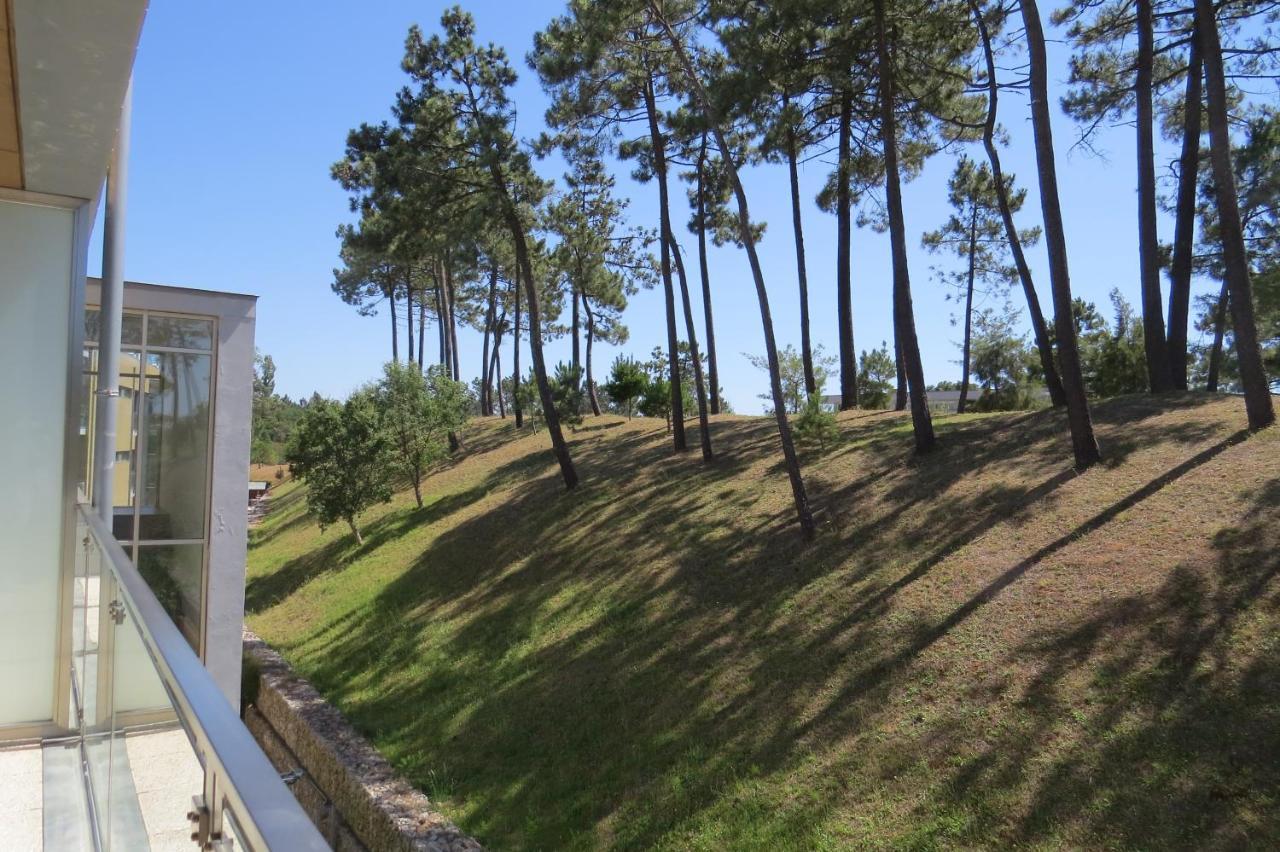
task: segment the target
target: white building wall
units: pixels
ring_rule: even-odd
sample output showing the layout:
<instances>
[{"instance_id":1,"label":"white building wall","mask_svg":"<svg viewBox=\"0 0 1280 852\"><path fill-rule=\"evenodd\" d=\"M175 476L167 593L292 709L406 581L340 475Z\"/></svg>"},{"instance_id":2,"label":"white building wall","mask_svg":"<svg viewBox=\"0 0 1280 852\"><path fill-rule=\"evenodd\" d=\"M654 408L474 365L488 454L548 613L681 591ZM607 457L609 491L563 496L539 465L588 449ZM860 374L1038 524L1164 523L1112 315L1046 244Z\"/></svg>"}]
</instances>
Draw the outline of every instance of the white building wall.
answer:
<instances>
[{"instance_id":1,"label":"white building wall","mask_svg":"<svg viewBox=\"0 0 1280 852\"><path fill-rule=\"evenodd\" d=\"M76 212L70 209L0 200L0 371L0 550L0 726L46 722L52 719L57 671L61 566L65 501L64 480L65 425L67 421L68 366Z\"/></svg>"}]
</instances>

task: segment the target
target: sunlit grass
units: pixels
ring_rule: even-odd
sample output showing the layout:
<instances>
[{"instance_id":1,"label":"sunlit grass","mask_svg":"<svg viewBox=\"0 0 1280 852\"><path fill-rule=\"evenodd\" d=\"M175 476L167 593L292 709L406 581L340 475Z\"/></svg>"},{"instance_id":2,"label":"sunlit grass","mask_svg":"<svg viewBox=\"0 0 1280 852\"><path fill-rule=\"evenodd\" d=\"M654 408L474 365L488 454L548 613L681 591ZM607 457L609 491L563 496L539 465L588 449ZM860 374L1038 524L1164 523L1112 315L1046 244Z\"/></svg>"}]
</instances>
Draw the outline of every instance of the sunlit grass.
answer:
<instances>
[{"instance_id":1,"label":"sunlit grass","mask_svg":"<svg viewBox=\"0 0 1280 852\"><path fill-rule=\"evenodd\" d=\"M806 547L795 526L771 420L740 417L715 419L716 463L671 454L661 424L591 418L570 440L584 483L576 493L562 491L545 437L493 419L474 424L463 458L430 478L422 510L405 491L368 515L363 548L339 527L320 533L305 516L301 491L284 485L270 517L254 532L247 593L250 626L275 645L456 822L494 848L840 849L874 847L1194 848L1280 845L1280 436L1273 430L1245 439L1239 401L1186 396L1113 400L1095 411L1107 464L1080 477L1071 471L1064 418L1055 412L938 417L939 451L913 458L907 418L889 413L845 413L839 444L801 456L822 532Z\"/></svg>"}]
</instances>

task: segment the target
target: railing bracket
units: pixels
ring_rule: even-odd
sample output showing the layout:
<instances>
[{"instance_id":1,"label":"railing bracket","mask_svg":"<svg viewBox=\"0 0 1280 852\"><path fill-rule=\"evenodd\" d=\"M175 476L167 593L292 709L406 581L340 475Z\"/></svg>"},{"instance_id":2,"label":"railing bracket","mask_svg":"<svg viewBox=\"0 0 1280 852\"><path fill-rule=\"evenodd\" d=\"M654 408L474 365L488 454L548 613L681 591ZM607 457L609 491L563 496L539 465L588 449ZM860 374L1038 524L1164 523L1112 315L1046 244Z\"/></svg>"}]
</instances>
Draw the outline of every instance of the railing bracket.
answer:
<instances>
[{"instance_id":1,"label":"railing bracket","mask_svg":"<svg viewBox=\"0 0 1280 852\"><path fill-rule=\"evenodd\" d=\"M202 796L193 796L193 809L186 815L194 830L190 836L192 841L198 845L200 849L205 850L212 849L213 838L211 834L212 816L210 809L206 805Z\"/></svg>"}]
</instances>

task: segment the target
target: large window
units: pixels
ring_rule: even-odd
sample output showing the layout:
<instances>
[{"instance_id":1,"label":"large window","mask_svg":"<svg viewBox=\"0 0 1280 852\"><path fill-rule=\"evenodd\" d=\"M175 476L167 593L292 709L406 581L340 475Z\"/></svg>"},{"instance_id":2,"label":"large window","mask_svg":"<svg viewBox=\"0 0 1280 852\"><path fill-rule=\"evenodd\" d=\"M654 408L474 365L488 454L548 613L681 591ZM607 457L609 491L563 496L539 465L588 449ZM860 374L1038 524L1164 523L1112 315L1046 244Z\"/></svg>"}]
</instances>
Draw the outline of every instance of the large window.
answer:
<instances>
[{"instance_id":1,"label":"large window","mask_svg":"<svg viewBox=\"0 0 1280 852\"><path fill-rule=\"evenodd\" d=\"M125 312L122 330L113 491L113 529L167 611L198 653L201 649L207 561L209 480L216 329L214 319L154 312ZM98 381L99 312L95 307L86 310L84 365L85 408L80 422L84 453L83 487L87 495L91 488Z\"/></svg>"}]
</instances>

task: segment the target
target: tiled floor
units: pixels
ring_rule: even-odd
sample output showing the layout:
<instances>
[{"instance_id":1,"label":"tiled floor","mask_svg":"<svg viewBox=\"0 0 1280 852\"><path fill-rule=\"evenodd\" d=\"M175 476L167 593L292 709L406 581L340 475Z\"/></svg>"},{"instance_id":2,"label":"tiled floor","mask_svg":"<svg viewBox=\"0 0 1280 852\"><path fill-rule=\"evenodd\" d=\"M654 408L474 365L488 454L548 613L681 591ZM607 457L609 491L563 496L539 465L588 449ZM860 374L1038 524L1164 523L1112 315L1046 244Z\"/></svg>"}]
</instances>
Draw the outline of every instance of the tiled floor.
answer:
<instances>
[{"instance_id":1,"label":"tiled floor","mask_svg":"<svg viewBox=\"0 0 1280 852\"><path fill-rule=\"evenodd\" d=\"M42 830L43 816L42 784L43 764L41 746L32 746L0 750L0 848L9 852L43 852Z\"/></svg>"},{"instance_id":2,"label":"tiled floor","mask_svg":"<svg viewBox=\"0 0 1280 852\"><path fill-rule=\"evenodd\" d=\"M113 740L99 740L90 746L90 760L95 766L95 789L99 818L110 825L112 848L143 852L186 852L193 848L186 816L196 795L201 794L204 774L181 728L131 733ZM79 852L90 849L78 746L73 741L0 750L0 852Z\"/></svg>"},{"instance_id":3,"label":"tiled floor","mask_svg":"<svg viewBox=\"0 0 1280 852\"><path fill-rule=\"evenodd\" d=\"M192 809L193 798L203 792L203 772L181 728L125 737L126 750L143 822L152 852L190 852L193 846L190 839L191 827L185 815Z\"/></svg>"}]
</instances>

